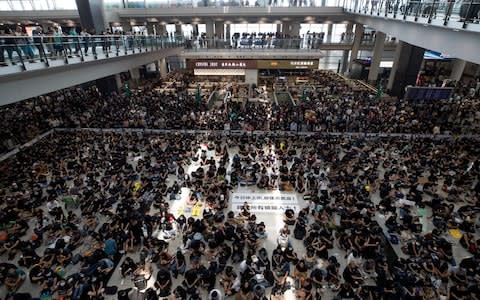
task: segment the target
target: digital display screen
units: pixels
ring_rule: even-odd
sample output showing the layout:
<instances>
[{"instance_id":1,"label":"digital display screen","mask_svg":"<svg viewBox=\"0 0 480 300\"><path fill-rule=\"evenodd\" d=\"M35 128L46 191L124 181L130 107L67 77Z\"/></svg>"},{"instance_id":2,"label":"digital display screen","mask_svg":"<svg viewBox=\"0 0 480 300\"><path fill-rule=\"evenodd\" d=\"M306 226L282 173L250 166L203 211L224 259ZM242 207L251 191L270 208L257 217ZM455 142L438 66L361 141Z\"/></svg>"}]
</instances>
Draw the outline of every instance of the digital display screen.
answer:
<instances>
[{"instance_id":1,"label":"digital display screen","mask_svg":"<svg viewBox=\"0 0 480 300\"><path fill-rule=\"evenodd\" d=\"M449 99L453 91L452 87L441 88L433 87L434 88L426 87L408 87L405 94L405 100L424 101L429 101L442 100Z\"/></svg>"}]
</instances>

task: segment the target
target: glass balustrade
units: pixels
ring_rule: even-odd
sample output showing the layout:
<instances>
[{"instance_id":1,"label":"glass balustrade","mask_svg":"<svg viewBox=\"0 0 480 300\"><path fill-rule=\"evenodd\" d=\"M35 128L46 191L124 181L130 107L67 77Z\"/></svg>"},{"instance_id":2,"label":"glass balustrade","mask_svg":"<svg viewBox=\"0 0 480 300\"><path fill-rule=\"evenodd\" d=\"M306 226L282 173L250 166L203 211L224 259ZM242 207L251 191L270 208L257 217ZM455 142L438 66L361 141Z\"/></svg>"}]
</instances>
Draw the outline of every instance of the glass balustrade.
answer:
<instances>
[{"instance_id":1,"label":"glass balustrade","mask_svg":"<svg viewBox=\"0 0 480 300\"><path fill-rule=\"evenodd\" d=\"M389 0L385 1L373 0L346 0L344 6L345 11L355 13L385 17L390 18L407 20L420 22L431 23L435 20L439 20L443 25L447 25L451 22L462 22L465 29L468 24L474 23L478 24L480 21L480 0L462 0L458 1L452 0L427 0L423 1L415 0L410 1L400 0Z\"/></svg>"},{"instance_id":2,"label":"glass balustrade","mask_svg":"<svg viewBox=\"0 0 480 300\"><path fill-rule=\"evenodd\" d=\"M168 37L160 36L116 35L84 36L86 37L76 36L0 36L0 66L5 67L18 66L23 71L35 68L33 65L43 64L46 66L54 66L110 58L147 52L158 51L162 49L177 47L184 47L185 44L183 39L179 38L172 39ZM4 73L0 67L0 74Z\"/></svg>"},{"instance_id":3,"label":"glass balustrade","mask_svg":"<svg viewBox=\"0 0 480 300\"><path fill-rule=\"evenodd\" d=\"M219 39L205 39L185 40L185 49L189 51L201 51L218 50L220 49L226 51L231 50L243 51L259 50L257 51L265 50L267 51L284 50L313 51L327 49L336 49L351 48L353 43L353 36L343 39L330 41L325 38L318 38L309 36L311 37L295 38L260 38L256 37L248 38L233 38L229 40ZM371 37L362 39L361 45L366 46L373 46L375 42L374 38ZM387 40L385 45L394 45L396 41Z\"/></svg>"}]
</instances>

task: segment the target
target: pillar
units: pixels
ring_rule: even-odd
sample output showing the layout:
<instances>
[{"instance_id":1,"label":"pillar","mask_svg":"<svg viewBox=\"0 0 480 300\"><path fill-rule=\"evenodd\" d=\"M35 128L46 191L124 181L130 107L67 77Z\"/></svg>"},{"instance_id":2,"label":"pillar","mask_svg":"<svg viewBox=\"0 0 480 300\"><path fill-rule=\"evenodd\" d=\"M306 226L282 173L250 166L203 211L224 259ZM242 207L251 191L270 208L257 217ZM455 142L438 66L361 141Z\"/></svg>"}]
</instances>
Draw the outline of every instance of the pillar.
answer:
<instances>
[{"instance_id":1,"label":"pillar","mask_svg":"<svg viewBox=\"0 0 480 300\"><path fill-rule=\"evenodd\" d=\"M197 37L199 34L198 28L198 24L192 24L193 32L193 37Z\"/></svg>"},{"instance_id":2,"label":"pillar","mask_svg":"<svg viewBox=\"0 0 480 300\"><path fill-rule=\"evenodd\" d=\"M357 59L358 53L362 39L364 30L364 28L362 24L356 24L355 27L354 41L353 44L350 57L350 61L348 66L348 70L350 73L352 66L352 65L355 59Z\"/></svg>"},{"instance_id":3,"label":"pillar","mask_svg":"<svg viewBox=\"0 0 480 300\"><path fill-rule=\"evenodd\" d=\"M299 37L300 33L300 23L294 22L296 23L291 24L290 31L290 35L293 37Z\"/></svg>"},{"instance_id":4,"label":"pillar","mask_svg":"<svg viewBox=\"0 0 480 300\"><path fill-rule=\"evenodd\" d=\"M349 62L348 57L349 59L349 54L350 50L344 50L343 52L343 56L341 72L343 75L347 70Z\"/></svg>"},{"instance_id":5,"label":"pillar","mask_svg":"<svg viewBox=\"0 0 480 300\"><path fill-rule=\"evenodd\" d=\"M378 76L379 68L383 53L386 35L385 33L378 31L377 30L375 41L373 55L370 66L368 77L368 81L372 83L376 83Z\"/></svg>"},{"instance_id":6,"label":"pillar","mask_svg":"<svg viewBox=\"0 0 480 300\"><path fill-rule=\"evenodd\" d=\"M224 40L224 23L222 22L216 22L215 25L215 34L217 38L217 39Z\"/></svg>"},{"instance_id":7,"label":"pillar","mask_svg":"<svg viewBox=\"0 0 480 300\"><path fill-rule=\"evenodd\" d=\"M276 24L276 34L281 35L282 33L282 24Z\"/></svg>"},{"instance_id":8,"label":"pillar","mask_svg":"<svg viewBox=\"0 0 480 300\"><path fill-rule=\"evenodd\" d=\"M457 81L459 81L460 80L462 76L466 65L466 60L456 59L452 62L452 71L451 69L450 79Z\"/></svg>"},{"instance_id":9,"label":"pillar","mask_svg":"<svg viewBox=\"0 0 480 300\"><path fill-rule=\"evenodd\" d=\"M345 40L346 42L350 42L352 41L353 31L353 25L354 25L353 23L349 23L349 25L348 23L346 29Z\"/></svg>"},{"instance_id":10,"label":"pillar","mask_svg":"<svg viewBox=\"0 0 480 300\"><path fill-rule=\"evenodd\" d=\"M212 39L214 35L214 22L212 21L210 21L206 23L206 33L207 39Z\"/></svg>"},{"instance_id":11,"label":"pillar","mask_svg":"<svg viewBox=\"0 0 480 300\"><path fill-rule=\"evenodd\" d=\"M140 78L140 70L137 66L136 68L133 68L129 70L132 81L136 84L137 84Z\"/></svg>"},{"instance_id":12,"label":"pillar","mask_svg":"<svg viewBox=\"0 0 480 300\"><path fill-rule=\"evenodd\" d=\"M225 40L227 40L227 42L231 40L231 24L226 24L226 27Z\"/></svg>"},{"instance_id":13,"label":"pillar","mask_svg":"<svg viewBox=\"0 0 480 300\"><path fill-rule=\"evenodd\" d=\"M168 74L166 58L162 58L158 63L159 63L159 69L160 75L162 79L166 78Z\"/></svg>"},{"instance_id":14,"label":"pillar","mask_svg":"<svg viewBox=\"0 0 480 300\"><path fill-rule=\"evenodd\" d=\"M105 26L104 9L103 0L76 0L77 9L80 17L81 26L86 29L90 31L95 31L96 34L100 34L105 30Z\"/></svg>"},{"instance_id":15,"label":"pillar","mask_svg":"<svg viewBox=\"0 0 480 300\"><path fill-rule=\"evenodd\" d=\"M423 60L424 53L425 49L407 43L400 40L395 53L394 62L387 87L390 91L390 95L395 96L399 98L403 98L405 91L405 87L409 85L415 85L418 73Z\"/></svg>"},{"instance_id":16,"label":"pillar","mask_svg":"<svg viewBox=\"0 0 480 300\"><path fill-rule=\"evenodd\" d=\"M119 74L115 74L115 79L118 92L119 91L122 89L123 83L121 77L122 76L118 73Z\"/></svg>"},{"instance_id":17,"label":"pillar","mask_svg":"<svg viewBox=\"0 0 480 300\"><path fill-rule=\"evenodd\" d=\"M175 24L175 37L182 37L183 35L182 31L182 27L181 24Z\"/></svg>"},{"instance_id":18,"label":"pillar","mask_svg":"<svg viewBox=\"0 0 480 300\"><path fill-rule=\"evenodd\" d=\"M329 23L331 24L328 24L327 28L327 32L326 43L331 43L332 37L333 28L333 24Z\"/></svg>"},{"instance_id":19,"label":"pillar","mask_svg":"<svg viewBox=\"0 0 480 300\"><path fill-rule=\"evenodd\" d=\"M282 34L285 36L292 36L291 31L292 33L291 27L292 29L293 24L289 22L287 23L283 23L282 26Z\"/></svg>"}]
</instances>

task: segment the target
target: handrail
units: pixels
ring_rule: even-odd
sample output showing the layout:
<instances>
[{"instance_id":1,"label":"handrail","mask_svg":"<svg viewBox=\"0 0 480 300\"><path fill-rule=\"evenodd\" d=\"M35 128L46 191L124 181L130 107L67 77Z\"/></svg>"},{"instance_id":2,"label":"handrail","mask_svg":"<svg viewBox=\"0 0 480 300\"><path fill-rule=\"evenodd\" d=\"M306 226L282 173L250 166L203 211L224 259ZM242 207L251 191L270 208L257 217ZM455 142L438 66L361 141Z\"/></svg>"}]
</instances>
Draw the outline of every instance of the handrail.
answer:
<instances>
[{"instance_id":1,"label":"handrail","mask_svg":"<svg viewBox=\"0 0 480 300\"><path fill-rule=\"evenodd\" d=\"M463 0L459 1L443 0L429 0L425 1L415 0L400 1L394 0L380 1L376 0L368 1L346 0L344 4L344 10L348 12L360 14L379 16L387 18L400 19L406 20L409 19L418 22L432 23L436 19L446 27L452 21L462 22L462 28L467 28L470 23L480 23L480 0Z\"/></svg>"},{"instance_id":2,"label":"handrail","mask_svg":"<svg viewBox=\"0 0 480 300\"><path fill-rule=\"evenodd\" d=\"M315 51L320 51L323 47L342 46L352 47L354 43L350 40L339 40L336 42L327 40L321 34L317 37L312 38L307 36L301 37L275 37L271 39L267 39L261 36L250 38L246 37L237 39L233 37L229 39L223 38L209 38L207 39L199 37L192 39L187 39L185 42L185 50L193 52L202 52L214 49L219 49L223 51L251 51L255 50L278 51L282 51L288 49ZM374 46L375 42L375 38L367 39L362 39L361 46ZM399 41L385 41L385 46L396 45Z\"/></svg>"},{"instance_id":3,"label":"handrail","mask_svg":"<svg viewBox=\"0 0 480 300\"><path fill-rule=\"evenodd\" d=\"M61 61L65 64L69 64L72 62L83 62L87 60L92 60L156 51L163 49L184 46L184 39L175 38L169 38L168 36L152 35L148 36L142 35L58 35L37 35L31 36L23 35L19 36L5 35L0 35L0 50L8 55L0 56L0 66L20 66L21 71L26 71L32 64L39 61L47 67L51 66L54 60Z\"/></svg>"},{"instance_id":4,"label":"handrail","mask_svg":"<svg viewBox=\"0 0 480 300\"><path fill-rule=\"evenodd\" d=\"M373 93L377 93L378 91L378 89L369 84L366 83L361 80L354 80L358 83L362 85L373 92Z\"/></svg>"}]
</instances>

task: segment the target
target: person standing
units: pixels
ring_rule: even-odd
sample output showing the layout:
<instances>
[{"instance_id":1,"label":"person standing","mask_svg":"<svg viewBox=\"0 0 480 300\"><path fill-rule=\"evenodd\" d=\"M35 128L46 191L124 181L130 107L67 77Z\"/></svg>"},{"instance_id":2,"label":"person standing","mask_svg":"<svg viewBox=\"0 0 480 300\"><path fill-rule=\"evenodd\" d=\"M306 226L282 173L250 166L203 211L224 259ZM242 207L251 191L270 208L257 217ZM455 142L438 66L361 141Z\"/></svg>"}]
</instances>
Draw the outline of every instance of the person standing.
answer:
<instances>
[{"instance_id":1,"label":"person standing","mask_svg":"<svg viewBox=\"0 0 480 300\"><path fill-rule=\"evenodd\" d=\"M43 36L44 36L42 27L41 26L37 26L32 32L33 40L35 47L38 49L41 62L44 62L45 54L45 50L43 44Z\"/></svg>"},{"instance_id":2,"label":"person standing","mask_svg":"<svg viewBox=\"0 0 480 300\"><path fill-rule=\"evenodd\" d=\"M90 36L91 36L85 28L83 28L80 34L81 39L84 49L84 55L87 56L88 54L90 40Z\"/></svg>"},{"instance_id":3,"label":"person standing","mask_svg":"<svg viewBox=\"0 0 480 300\"><path fill-rule=\"evenodd\" d=\"M30 62L34 62L34 55L33 50L26 35L26 34L21 26L17 26L15 31L14 34L16 37L15 42L16 40L16 44L20 47L24 54L29 60Z\"/></svg>"}]
</instances>

